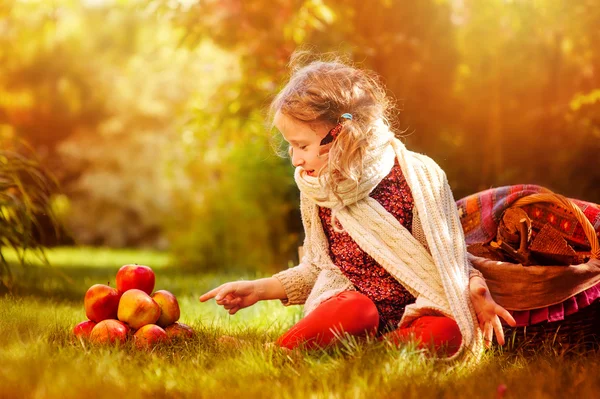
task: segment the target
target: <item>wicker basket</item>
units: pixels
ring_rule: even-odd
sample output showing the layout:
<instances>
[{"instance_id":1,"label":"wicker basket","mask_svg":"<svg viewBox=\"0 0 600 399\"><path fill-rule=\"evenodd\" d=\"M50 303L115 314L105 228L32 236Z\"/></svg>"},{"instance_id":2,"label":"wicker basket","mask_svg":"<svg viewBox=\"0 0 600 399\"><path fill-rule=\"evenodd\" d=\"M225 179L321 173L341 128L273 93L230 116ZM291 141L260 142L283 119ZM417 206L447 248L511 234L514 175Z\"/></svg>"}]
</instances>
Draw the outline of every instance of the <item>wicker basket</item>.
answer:
<instances>
[{"instance_id":1,"label":"wicker basket","mask_svg":"<svg viewBox=\"0 0 600 399\"><path fill-rule=\"evenodd\" d=\"M552 322L545 322L523 327L515 327L505 326L505 336L510 348L522 348L526 346L538 346L543 344L560 345L582 344L587 345L598 345L600 341L600 301L596 300L595 302L571 315L565 316L564 320ZM523 197L515 202L512 206L517 207L539 202L550 202L564 207L572 212L581 224L591 247L591 258L600 259L600 244L593 226L583 213L580 208L567 198L557 194L546 192ZM513 267L519 266L523 273L527 273L529 267L511 264Z\"/></svg>"},{"instance_id":2,"label":"wicker basket","mask_svg":"<svg viewBox=\"0 0 600 399\"><path fill-rule=\"evenodd\" d=\"M505 339L507 343L508 349L535 349L543 345L562 346L582 345L588 348L597 348L600 343L600 302L598 301L584 308L573 314L566 316L564 320L552 322L544 322L530 326L520 327L516 327L504 326Z\"/></svg>"}]
</instances>

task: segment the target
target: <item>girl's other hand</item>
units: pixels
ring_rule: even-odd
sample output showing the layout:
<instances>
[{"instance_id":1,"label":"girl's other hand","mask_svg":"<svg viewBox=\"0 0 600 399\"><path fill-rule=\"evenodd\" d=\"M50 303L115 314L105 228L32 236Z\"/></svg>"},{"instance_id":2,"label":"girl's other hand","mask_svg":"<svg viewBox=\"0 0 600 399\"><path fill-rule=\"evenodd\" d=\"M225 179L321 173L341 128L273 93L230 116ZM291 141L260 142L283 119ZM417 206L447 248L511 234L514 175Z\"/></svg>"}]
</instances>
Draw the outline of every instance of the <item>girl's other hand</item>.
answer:
<instances>
[{"instance_id":1,"label":"girl's other hand","mask_svg":"<svg viewBox=\"0 0 600 399\"><path fill-rule=\"evenodd\" d=\"M204 294L199 298L200 302L204 302L212 298L215 298L216 303L224 307L232 315L241 309L251 306L260 300L254 281L239 281L226 283Z\"/></svg>"},{"instance_id":2,"label":"girl's other hand","mask_svg":"<svg viewBox=\"0 0 600 399\"><path fill-rule=\"evenodd\" d=\"M505 344L503 328L499 318L500 316L511 326L515 326L516 322L510 313L505 309L494 301L484 279L478 276L471 277L469 283L470 297L478 319L480 328L483 332L486 347L490 347L494 331L498 344L503 345Z\"/></svg>"}]
</instances>

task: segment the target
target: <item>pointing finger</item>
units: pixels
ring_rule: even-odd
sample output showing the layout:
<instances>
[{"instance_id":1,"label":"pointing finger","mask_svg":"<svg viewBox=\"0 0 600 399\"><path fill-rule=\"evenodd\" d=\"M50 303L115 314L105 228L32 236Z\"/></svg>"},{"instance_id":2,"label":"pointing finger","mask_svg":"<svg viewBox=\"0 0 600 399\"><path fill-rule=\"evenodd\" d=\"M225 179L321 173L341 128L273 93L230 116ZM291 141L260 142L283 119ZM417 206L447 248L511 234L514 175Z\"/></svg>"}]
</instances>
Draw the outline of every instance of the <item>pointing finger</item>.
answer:
<instances>
[{"instance_id":1,"label":"pointing finger","mask_svg":"<svg viewBox=\"0 0 600 399\"><path fill-rule=\"evenodd\" d=\"M223 286L218 286L220 287L215 288L199 297L200 302L204 302L210 299L215 297L221 288Z\"/></svg>"},{"instance_id":2,"label":"pointing finger","mask_svg":"<svg viewBox=\"0 0 600 399\"><path fill-rule=\"evenodd\" d=\"M237 289L236 285L234 284L227 283L222 286L220 291L217 296L216 294L215 300L221 300L230 294L234 293L238 290Z\"/></svg>"}]
</instances>

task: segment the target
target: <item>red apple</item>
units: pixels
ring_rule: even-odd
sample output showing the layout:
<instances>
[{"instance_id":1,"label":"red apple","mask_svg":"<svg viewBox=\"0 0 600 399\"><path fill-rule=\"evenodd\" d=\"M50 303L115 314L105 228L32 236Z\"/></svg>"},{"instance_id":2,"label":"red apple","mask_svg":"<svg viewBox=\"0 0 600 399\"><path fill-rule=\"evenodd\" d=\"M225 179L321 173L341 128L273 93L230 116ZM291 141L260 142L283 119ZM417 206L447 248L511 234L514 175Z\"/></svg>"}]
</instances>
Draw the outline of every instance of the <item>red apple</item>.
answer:
<instances>
[{"instance_id":1,"label":"red apple","mask_svg":"<svg viewBox=\"0 0 600 399\"><path fill-rule=\"evenodd\" d=\"M90 335L91 332L93 328L97 323L94 322L90 320L85 321L81 322L75 326L73 330L73 334L78 338L89 339Z\"/></svg>"},{"instance_id":2,"label":"red apple","mask_svg":"<svg viewBox=\"0 0 600 399\"><path fill-rule=\"evenodd\" d=\"M173 340L183 340L189 338L193 338L195 334L192 328L185 324L181 323L175 323L170 325L165 328L165 333L166 331L168 337Z\"/></svg>"},{"instance_id":3,"label":"red apple","mask_svg":"<svg viewBox=\"0 0 600 399\"><path fill-rule=\"evenodd\" d=\"M178 302L176 298L173 294L168 291L164 290L160 290L155 292L152 296L156 303L160 306L161 310L161 314L156 324L163 328L175 322L179 319L180 315L180 308Z\"/></svg>"},{"instance_id":4,"label":"red apple","mask_svg":"<svg viewBox=\"0 0 600 399\"><path fill-rule=\"evenodd\" d=\"M122 296L118 306L118 319L127 324L133 329L138 329L148 324L155 324L159 318L161 313L160 306L144 291L137 289L131 289L122 294Z\"/></svg>"},{"instance_id":5,"label":"red apple","mask_svg":"<svg viewBox=\"0 0 600 399\"><path fill-rule=\"evenodd\" d=\"M168 341L168 337L166 332L160 327L154 324L148 324L138 329L134 335L135 341L135 345L139 348L150 348L160 342L164 342Z\"/></svg>"},{"instance_id":6,"label":"red apple","mask_svg":"<svg viewBox=\"0 0 600 399\"><path fill-rule=\"evenodd\" d=\"M138 289L143 291L149 295L152 293L155 283L155 275L150 267L136 264L123 265L118 271L116 277L116 281L117 289L122 293L123 293L131 289Z\"/></svg>"},{"instance_id":7,"label":"red apple","mask_svg":"<svg viewBox=\"0 0 600 399\"><path fill-rule=\"evenodd\" d=\"M110 319L99 322L92 330L90 336L90 340L95 343L105 344L108 343L123 343L127 340L128 334L130 330L128 326L117 320Z\"/></svg>"},{"instance_id":8,"label":"red apple","mask_svg":"<svg viewBox=\"0 0 600 399\"><path fill-rule=\"evenodd\" d=\"M99 284L95 284L88 289L84 298L84 306L87 318L97 323L103 320L117 318L117 312L119 301L121 294L114 288L107 285Z\"/></svg>"}]
</instances>

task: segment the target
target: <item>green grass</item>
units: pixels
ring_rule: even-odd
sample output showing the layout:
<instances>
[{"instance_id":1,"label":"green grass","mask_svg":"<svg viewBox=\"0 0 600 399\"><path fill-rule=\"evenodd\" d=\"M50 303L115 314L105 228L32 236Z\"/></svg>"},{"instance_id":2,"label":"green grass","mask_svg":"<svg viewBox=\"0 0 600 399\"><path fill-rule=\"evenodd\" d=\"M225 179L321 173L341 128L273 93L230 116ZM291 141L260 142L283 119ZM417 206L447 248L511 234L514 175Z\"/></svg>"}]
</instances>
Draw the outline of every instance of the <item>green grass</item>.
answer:
<instances>
[{"instance_id":1,"label":"green grass","mask_svg":"<svg viewBox=\"0 0 600 399\"><path fill-rule=\"evenodd\" d=\"M49 252L52 268L40 264L28 267L29 274L21 275L18 295L0 297L0 398L118 398L180 397L199 398L290 398L294 397L337 398L442 397L496 398L499 384L507 385L507 398L594 397L600 388L600 351L575 346L570 348L540 348L527 356L517 352L490 351L479 366L470 368L434 360L410 347L393 350L381 343L359 343L348 339L336 349L303 353L298 357L291 357L277 351L263 349L263 343L274 340L301 317L301 307L284 307L277 301L262 302L231 317L213 302L199 303L197 297L208 289L231 279L261 277L253 274L199 274L174 268L165 253L83 249L56 249ZM137 350L129 344L119 347L95 347L73 339L71 333L73 326L84 319L83 298L86 289L93 283L114 283L114 275L120 265L135 262L153 266L157 276L156 289L168 289L176 294L181 304L181 320L195 329L196 337L184 343L166 345L149 352ZM238 336L250 342L242 349L232 349L218 344L217 338L224 334Z\"/></svg>"}]
</instances>

